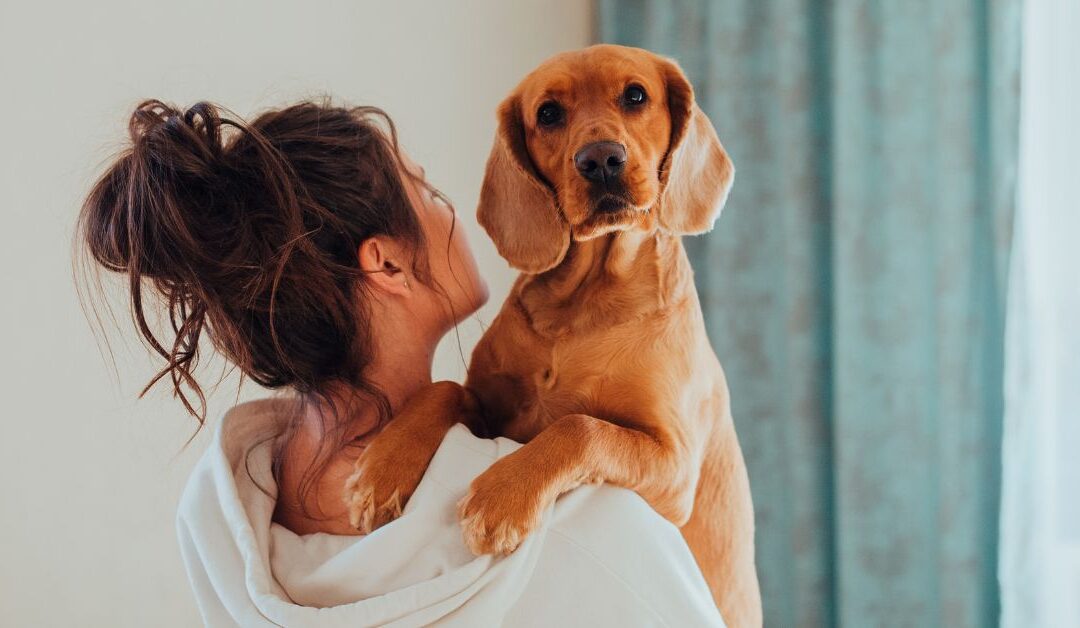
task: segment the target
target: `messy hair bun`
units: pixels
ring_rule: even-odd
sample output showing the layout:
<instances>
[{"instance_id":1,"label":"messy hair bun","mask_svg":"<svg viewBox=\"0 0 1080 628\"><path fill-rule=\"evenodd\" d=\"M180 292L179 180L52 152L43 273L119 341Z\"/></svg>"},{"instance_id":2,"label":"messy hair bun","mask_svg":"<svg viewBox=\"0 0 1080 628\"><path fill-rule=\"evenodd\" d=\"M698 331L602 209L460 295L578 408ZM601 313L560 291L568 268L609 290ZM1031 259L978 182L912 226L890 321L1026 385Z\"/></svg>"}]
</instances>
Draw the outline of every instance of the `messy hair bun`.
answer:
<instances>
[{"instance_id":1,"label":"messy hair bun","mask_svg":"<svg viewBox=\"0 0 1080 628\"><path fill-rule=\"evenodd\" d=\"M355 291L367 288L356 258L360 242L373 235L393 236L423 252L423 233L401 182L394 126L384 112L372 107L344 108L309 101L263 114L248 124L203 101L183 111L155 99L139 104L129 119L129 145L95 184L82 209L79 234L93 259L107 269L127 275L133 318L143 338L166 363L142 392L166 377L185 406L202 424L206 415L205 396L193 373L204 337L255 382L270 388L291 387L302 393L316 394L332 382L343 382L378 397L378 391L363 379L364 368L372 359L365 302ZM158 297L166 309L172 332L162 338L147 321L146 297ZM425 277L424 258L417 252L413 269Z\"/></svg>"}]
</instances>

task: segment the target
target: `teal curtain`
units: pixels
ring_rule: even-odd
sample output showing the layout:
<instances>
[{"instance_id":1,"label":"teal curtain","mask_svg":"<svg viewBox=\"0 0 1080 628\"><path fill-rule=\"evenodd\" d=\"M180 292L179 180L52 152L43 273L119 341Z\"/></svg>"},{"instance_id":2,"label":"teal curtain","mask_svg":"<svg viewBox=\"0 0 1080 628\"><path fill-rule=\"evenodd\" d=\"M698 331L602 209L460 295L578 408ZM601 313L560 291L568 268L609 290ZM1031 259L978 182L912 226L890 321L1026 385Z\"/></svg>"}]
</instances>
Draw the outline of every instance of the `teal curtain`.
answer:
<instances>
[{"instance_id":1,"label":"teal curtain","mask_svg":"<svg viewBox=\"0 0 1080 628\"><path fill-rule=\"evenodd\" d=\"M991 626L999 622L997 560L1002 412L1004 297L1016 172L1020 17L1019 0L806 0L598 1L597 30L601 41L639 46L676 58L687 72L736 165L736 185L714 232L687 241L713 343L729 378L738 433L747 459L756 509L758 563L767 626Z\"/></svg>"}]
</instances>

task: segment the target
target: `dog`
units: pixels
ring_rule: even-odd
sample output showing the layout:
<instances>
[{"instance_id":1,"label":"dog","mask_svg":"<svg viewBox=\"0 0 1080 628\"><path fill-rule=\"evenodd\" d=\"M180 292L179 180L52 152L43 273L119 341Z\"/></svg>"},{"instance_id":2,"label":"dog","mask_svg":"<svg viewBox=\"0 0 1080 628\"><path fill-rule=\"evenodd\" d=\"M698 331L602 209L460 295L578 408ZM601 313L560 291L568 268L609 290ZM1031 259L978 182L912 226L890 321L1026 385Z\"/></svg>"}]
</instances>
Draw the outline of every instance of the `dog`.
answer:
<instances>
[{"instance_id":1,"label":"dog","mask_svg":"<svg viewBox=\"0 0 1080 628\"><path fill-rule=\"evenodd\" d=\"M632 489L681 530L729 626L761 626L762 612L754 556L753 509L747 472L735 432L724 373L708 339L691 268L680 237L710 231L733 184L734 169L709 120L696 104L692 87L676 63L642 49L599 45L553 57L526 76L498 108L498 129L483 183L476 216L502 255L520 274L500 312L475 348L464 387L440 381L420 393L369 443L345 489L351 523L365 533L398 516L448 428L461 421L480 435L502 435L526 444L479 475L459 505L465 542L475 554L512 552L537 524L543 511L561 494L584 483L605 482Z\"/></svg>"}]
</instances>

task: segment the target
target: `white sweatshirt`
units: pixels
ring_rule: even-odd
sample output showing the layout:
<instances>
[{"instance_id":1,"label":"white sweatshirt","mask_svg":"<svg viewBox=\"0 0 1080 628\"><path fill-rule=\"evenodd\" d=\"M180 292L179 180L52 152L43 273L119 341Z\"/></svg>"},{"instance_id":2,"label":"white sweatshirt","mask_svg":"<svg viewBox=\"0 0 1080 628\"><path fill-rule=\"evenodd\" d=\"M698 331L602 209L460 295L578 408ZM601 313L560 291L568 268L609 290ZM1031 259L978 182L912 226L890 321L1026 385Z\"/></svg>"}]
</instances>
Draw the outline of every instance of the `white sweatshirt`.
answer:
<instances>
[{"instance_id":1,"label":"white sweatshirt","mask_svg":"<svg viewBox=\"0 0 1080 628\"><path fill-rule=\"evenodd\" d=\"M631 491L609 486L584 486L565 495L545 514L543 525L507 558L474 557L463 544L455 507L471 480L497 459L521 446L507 439L481 440L460 425L449 431L401 518L366 536L298 535L271 521L275 501L259 490L255 482L272 493L276 490L270 471L271 442L284 426L286 403L269 399L237 405L220 422L213 441L191 474L179 507L177 523L182 554L203 620L209 626L271 626L302 627L424 626L669 626L674 628L723 625L704 580L678 531Z\"/></svg>"}]
</instances>

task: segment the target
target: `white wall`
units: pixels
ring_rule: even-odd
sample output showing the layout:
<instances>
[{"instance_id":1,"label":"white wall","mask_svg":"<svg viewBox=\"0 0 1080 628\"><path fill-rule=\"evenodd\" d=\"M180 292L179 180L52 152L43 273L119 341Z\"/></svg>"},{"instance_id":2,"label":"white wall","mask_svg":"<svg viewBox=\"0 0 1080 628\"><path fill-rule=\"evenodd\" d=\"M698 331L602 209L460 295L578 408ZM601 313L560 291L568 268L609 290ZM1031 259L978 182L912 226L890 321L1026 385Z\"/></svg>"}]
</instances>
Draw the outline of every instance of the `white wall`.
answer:
<instances>
[{"instance_id":1,"label":"white wall","mask_svg":"<svg viewBox=\"0 0 1080 628\"><path fill-rule=\"evenodd\" d=\"M588 44L592 4L582 0L435 2L328 1L235 3L99 0L55 6L6 0L0 6L0 384L3 394L0 429L0 626L191 626L199 623L173 535L174 508L187 472L207 442L207 429L180 453L193 422L162 389L137 402L138 391L155 366L136 340L122 303L107 326L116 368L103 357L75 295L71 260L72 226L82 197L122 139L127 115L139 98L156 97L183 105L202 99L214 100L245 116L305 96L328 93L354 104L369 103L384 107L400 126L404 146L455 201L492 289L492 301L480 318L490 321L513 276L475 222L474 209L499 99L526 71L552 53ZM464 371L454 337L440 349L436 376L459 379ZM237 399L235 379L228 379L210 400L212 421ZM480 331L474 321L462 326L462 353L467 357ZM244 390L241 399L260 394L258 390Z\"/></svg>"}]
</instances>

